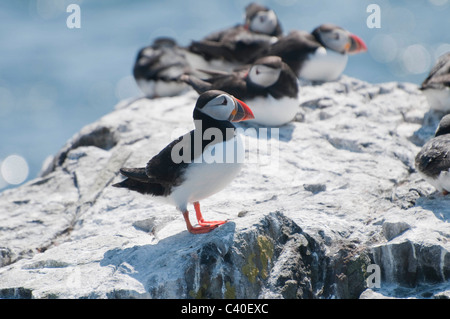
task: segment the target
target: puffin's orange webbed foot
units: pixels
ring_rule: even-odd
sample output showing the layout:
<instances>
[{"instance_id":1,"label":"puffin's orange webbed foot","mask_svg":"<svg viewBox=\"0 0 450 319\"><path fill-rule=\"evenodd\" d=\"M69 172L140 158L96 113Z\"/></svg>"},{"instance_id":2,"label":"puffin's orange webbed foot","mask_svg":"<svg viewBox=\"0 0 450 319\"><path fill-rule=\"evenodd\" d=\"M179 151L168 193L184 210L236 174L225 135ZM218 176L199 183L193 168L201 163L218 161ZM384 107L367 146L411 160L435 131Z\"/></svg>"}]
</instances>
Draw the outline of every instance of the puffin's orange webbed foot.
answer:
<instances>
[{"instance_id":1,"label":"puffin's orange webbed foot","mask_svg":"<svg viewBox=\"0 0 450 319\"><path fill-rule=\"evenodd\" d=\"M189 217L189 213L190 212L186 211L182 213L185 220L187 228L188 231L193 234L200 234L207 233L218 227L218 225L202 225L194 227L190 222Z\"/></svg>"},{"instance_id":2,"label":"puffin's orange webbed foot","mask_svg":"<svg viewBox=\"0 0 450 319\"><path fill-rule=\"evenodd\" d=\"M223 224L227 223L227 221L205 221L202 215L199 202L194 202L194 207L196 212L196 216L198 221L198 224L201 226L214 226L216 227Z\"/></svg>"}]
</instances>

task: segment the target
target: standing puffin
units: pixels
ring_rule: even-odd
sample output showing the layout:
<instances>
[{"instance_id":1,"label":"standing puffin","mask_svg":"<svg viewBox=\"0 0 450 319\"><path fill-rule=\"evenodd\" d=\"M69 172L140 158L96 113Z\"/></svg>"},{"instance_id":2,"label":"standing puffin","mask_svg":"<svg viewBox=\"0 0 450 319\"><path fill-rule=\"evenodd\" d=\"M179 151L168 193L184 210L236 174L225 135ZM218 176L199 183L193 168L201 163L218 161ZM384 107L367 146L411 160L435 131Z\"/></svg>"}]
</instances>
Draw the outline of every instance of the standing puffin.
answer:
<instances>
[{"instance_id":1,"label":"standing puffin","mask_svg":"<svg viewBox=\"0 0 450 319\"><path fill-rule=\"evenodd\" d=\"M231 94L249 104L252 105L252 110L255 117L253 121L259 124L269 126L281 126L291 121L297 113L299 108L298 96L299 90L298 80L296 76L287 64L282 61L280 57L276 56L268 56L259 59L252 65L238 69L230 73L215 72L210 72L210 78L202 80L194 76L185 75L180 78L193 87L199 94L212 89L222 90Z\"/></svg>"},{"instance_id":2,"label":"standing puffin","mask_svg":"<svg viewBox=\"0 0 450 319\"><path fill-rule=\"evenodd\" d=\"M361 52L367 51L366 45L359 37L340 27L330 24L323 24L309 33L298 30L292 31L287 35L281 38L268 49L262 52L263 55L275 55L279 56L289 65L299 78L301 78L312 81L332 81L337 79L341 74L346 66L348 58L348 54L355 54Z\"/></svg>"},{"instance_id":3,"label":"standing puffin","mask_svg":"<svg viewBox=\"0 0 450 319\"><path fill-rule=\"evenodd\" d=\"M193 234L206 233L227 221L205 221L200 210L199 201L212 195L223 189L235 178L242 168L244 152L242 142L232 122L245 121L254 117L251 110L245 103L222 91L212 90L200 95L196 103L193 113L195 129L173 141L149 161L145 167L139 168L123 168L119 171L128 178L112 186L126 188L144 194L164 198L182 212L188 231ZM192 226L187 208L188 203L193 203L195 208L198 226ZM214 140L210 140L214 134Z\"/></svg>"},{"instance_id":4,"label":"standing puffin","mask_svg":"<svg viewBox=\"0 0 450 319\"><path fill-rule=\"evenodd\" d=\"M416 168L423 178L432 185L440 192L446 195L450 192L450 113L442 118L436 131L435 136L425 144L415 158L415 164Z\"/></svg>"},{"instance_id":5,"label":"standing puffin","mask_svg":"<svg viewBox=\"0 0 450 319\"><path fill-rule=\"evenodd\" d=\"M450 51L440 57L434 66L431 70L427 78L422 83L420 88L427 98L430 108L434 110L439 111L446 113L450 113Z\"/></svg>"},{"instance_id":6,"label":"standing puffin","mask_svg":"<svg viewBox=\"0 0 450 319\"><path fill-rule=\"evenodd\" d=\"M278 40L278 37L282 35L282 29L279 21L274 11L268 8L255 3L252 3L246 7L245 23L211 34L200 41L193 41L187 49L187 57L192 67L202 69L211 68L228 71L239 65L245 64L255 59L260 51L266 49L272 44Z\"/></svg>"},{"instance_id":7,"label":"standing puffin","mask_svg":"<svg viewBox=\"0 0 450 319\"><path fill-rule=\"evenodd\" d=\"M138 86L145 95L150 98L157 97L174 96L179 94L186 88L185 84L177 80L181 74L189 72L190 68L183 51L172 38L161 37L156 39L152 45L141 49L137 56L133 70L133 75Z\"/></svg>"}]
</instances>

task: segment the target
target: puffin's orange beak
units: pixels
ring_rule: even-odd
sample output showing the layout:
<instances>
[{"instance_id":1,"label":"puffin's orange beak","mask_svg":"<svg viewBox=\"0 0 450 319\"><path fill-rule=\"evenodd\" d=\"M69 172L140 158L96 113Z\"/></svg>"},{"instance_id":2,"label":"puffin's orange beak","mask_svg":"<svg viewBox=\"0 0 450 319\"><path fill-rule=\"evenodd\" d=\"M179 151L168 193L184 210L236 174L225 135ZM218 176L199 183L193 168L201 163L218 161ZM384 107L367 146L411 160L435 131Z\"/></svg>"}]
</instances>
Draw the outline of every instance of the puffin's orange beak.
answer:
<instances>
[{"instance_id":1,"label":"puffin's orange beak","mask_svg":"<svg viewBox=\"0 0 450 319\"><path fill-rule=\"evenodd\" d=\"M255 118L253 114L253 113L248 105L242 101L234 97L233 98L235 101L235 108L232 113L232 116L231 121L233 122L237 122L254 119Z\"/></svg>"},{"instance_id":2,"label":"puffin's orange beak","mask_svg":"<svg viewBox=\"0 0 450 319\"><path fill-rule=\"evenodd\" d=\"M350 37L350 44L347 52L350 54L354 54L367 51L367 47L363 40L357 36L353 34L351 34Z\"/></svg>"}]
</instances>

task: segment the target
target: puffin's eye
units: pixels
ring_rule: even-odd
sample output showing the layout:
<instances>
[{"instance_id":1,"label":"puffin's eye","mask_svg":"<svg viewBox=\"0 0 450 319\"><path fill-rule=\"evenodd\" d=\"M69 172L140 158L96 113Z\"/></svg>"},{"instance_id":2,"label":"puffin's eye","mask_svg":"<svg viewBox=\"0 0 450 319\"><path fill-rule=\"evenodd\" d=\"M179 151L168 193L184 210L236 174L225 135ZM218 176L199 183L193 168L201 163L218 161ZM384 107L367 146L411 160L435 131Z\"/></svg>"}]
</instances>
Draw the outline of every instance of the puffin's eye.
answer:
<instances>
[{"instance_id":1,"label":"puffin's eye","mask_svg":"<svg viewBox=\"0 0 450 319\"><path fill-rule=\"evenodd\" d=\"M226 105L228 101L227 100L225 96L224 99L221 104L222 105Z\"/></svg>"}]
</instances>

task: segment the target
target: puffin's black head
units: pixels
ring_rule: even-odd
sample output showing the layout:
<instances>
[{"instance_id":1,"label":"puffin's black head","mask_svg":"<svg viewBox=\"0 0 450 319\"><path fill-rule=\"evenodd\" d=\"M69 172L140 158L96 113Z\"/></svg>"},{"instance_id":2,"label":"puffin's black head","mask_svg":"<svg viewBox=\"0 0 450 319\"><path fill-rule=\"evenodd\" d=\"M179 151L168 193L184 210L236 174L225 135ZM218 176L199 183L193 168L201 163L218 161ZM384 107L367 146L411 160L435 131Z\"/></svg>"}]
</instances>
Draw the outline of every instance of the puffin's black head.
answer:
<instances>
[{"instance_id":1,"label":"puffin's black head","mask_svg":"<svg viewBox=\"0 0 450 319\"><path fill-rule=\"evenodd\" d=\"M261 33L269 35L277 36L281 35L282 31L277 17L274 11L268 8L263 6L256 3L250 3L246 8L246 13L245 26L250 30L254 32Z\"/></svg>"},{"instance_id":2,"label":"puffin's black head","mask_svg":"<svg viewBox=\"0 0 450 319\"><path fill-rule=\"evenodd\" d=\"M223 121L238 122L253 119L254 115L248 105L231 95L223 91L217 90L210 90L201 94L197 100L193 115L195 119L201 119L202 114L219 121Z\"/></svg>"},{"instance_id":3,"label":"puffin's black head","mask_svg":"<svg viewBox=\"0 0 450 319\"><path fill-rule=\"evenodd\" d=\"M447 114L441 119L435 134L435 137L440 136L438 135L450 134L450 114Z\"/></svg>"},{"instance_id":4,"label":"puffin's black head","mask_svg":"<svg viewBox=\"0 0 450 319\"><path fill-rule=\"evenodd\" d=\"M283 62L281 58L277 56L266 56L255 61L255 62L250 69L248 75L250 82L259 86L267 88L271 86L277 82L279 78L283 68Z\"/></svg>"},{"instance_id":5,"label":"puffin's black head","mask_svg":"<svg viewBox=\"0 0 450 319\"><path fill-rule=\"evenodd\" d=\"M314 29L312 33L315 38L325 47L343 54L346 53L350 54L354 54L367 51L367 47L363 40L359 38L359 37L340 27L332 24L323 24L318 27Z\"/></svg>"}]
</instances>

